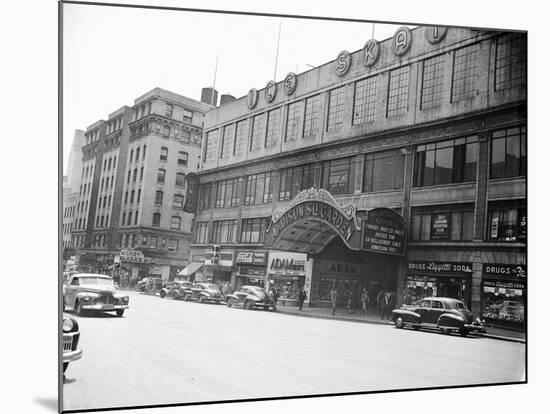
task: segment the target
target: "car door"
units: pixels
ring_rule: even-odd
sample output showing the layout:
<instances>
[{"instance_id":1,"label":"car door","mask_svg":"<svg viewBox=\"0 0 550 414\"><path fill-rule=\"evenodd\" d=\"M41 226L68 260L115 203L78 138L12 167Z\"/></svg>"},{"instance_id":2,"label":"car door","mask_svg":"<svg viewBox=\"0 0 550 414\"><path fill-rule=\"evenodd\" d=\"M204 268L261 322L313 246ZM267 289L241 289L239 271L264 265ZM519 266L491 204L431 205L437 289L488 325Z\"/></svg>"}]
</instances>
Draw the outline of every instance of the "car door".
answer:
<instances>
[{"instance_id":1,"label":"car door","mask_svg":"<svg viewBox=\"0 0 550 414\"><path fill-rule=\"evenodd\" d=\"M434 324L436 324L440 315L444 312L444 308L443 303L441 300L431 300L431 307L429 312L429 316L427 322Z\"/></svg>"},{"instance_id":2,"label":"car door","mask_svg":"<svg viewBox=\"0 0 550 414\"><path fill-rule=\"evenodd\" d=\"M77 278L72 278L66 288L65 300L65 304L73 309L76 296L76 294L79 284L79 279Z\"/></svg>"},{"instance_id":3,"label":"car door","mask_svg":"<svg viewBox=\"0 0 550 414\"><path fill-rule=\"evenodd\" d=\"M420 303L419 307L415 310L420 316L420 322L423 323L430 323L428 322L430 315L430 310L431 306L430 301L429 299L425 299L420 302Z\"/></svg>"}]
</instances>

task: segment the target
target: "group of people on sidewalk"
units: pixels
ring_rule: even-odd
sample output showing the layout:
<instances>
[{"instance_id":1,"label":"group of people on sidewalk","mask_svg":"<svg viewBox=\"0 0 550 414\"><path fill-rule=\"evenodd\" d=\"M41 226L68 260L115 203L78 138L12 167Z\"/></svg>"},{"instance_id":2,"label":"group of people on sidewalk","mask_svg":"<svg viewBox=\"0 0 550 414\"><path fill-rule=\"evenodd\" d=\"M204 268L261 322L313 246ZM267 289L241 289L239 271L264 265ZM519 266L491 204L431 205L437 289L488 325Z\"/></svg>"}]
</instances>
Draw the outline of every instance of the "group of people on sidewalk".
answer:
<instances>
[{"instance_id":1,"label":"group of people on sidewalk","mask_svg":"<svg viewBox=\"0 0 550 414\"><path fill-rule=\"evenodd\" d=\"M378 292L375 299L376 308L378 316L382 319L389 318L393 309L396 307L396 292L388 289L383 289ZM368 311L371 300L371 295L367 288L363 288L360 294L361 310L364 315L368 314ZM347 313L351 314L354 313L356 306L356 296L352 290L350 290L345 293L346 297L346 305ZM336 314L337 305L339 300L339 293L336 287L330 289L330 296L332 315Z\"/></svg>"}]
</instances>

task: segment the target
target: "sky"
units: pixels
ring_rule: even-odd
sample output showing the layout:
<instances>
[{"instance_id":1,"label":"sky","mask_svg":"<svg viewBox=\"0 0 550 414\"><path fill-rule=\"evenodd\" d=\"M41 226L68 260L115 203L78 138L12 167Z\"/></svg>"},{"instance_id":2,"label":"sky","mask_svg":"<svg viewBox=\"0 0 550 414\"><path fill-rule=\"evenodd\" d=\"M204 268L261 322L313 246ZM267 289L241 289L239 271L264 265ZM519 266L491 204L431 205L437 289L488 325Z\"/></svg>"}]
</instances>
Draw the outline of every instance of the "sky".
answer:
<instances>
[{"instance_id":1,"label":"sky","mask_svg":"<svg viewBox=\"0 0 550 414\"><path fill-rule=\"evenodd\" d=\"M366 23L194 12L123 8L69 4L65 4L63 12L63 166L64 173L75 129L84 129L125 105L132 106L135 99L157 86L200 101L201 89L214 84L220 95L228 93L238 98L245 95L250 88L262 89L269 80L281 81L288 72L300 73L335 59L342 49L351 52L361 49L372 36L373 24ZM377 23L374 27L374 37L380 41L392 36L399 26ZM279 26L281 27L276 73L275 66Z\"/></svg>"}]
</instances>

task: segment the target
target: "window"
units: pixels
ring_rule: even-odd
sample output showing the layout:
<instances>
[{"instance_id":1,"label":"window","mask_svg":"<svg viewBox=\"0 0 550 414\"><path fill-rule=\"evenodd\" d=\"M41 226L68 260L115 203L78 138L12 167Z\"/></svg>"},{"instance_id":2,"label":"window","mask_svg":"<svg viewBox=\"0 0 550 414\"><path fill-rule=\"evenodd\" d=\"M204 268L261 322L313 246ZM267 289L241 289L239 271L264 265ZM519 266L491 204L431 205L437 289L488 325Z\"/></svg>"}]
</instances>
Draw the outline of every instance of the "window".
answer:
<instances>
[{"instance_id":1,"label":"window","mask_svg":"<svg viewBox=\"0 0 550 414\"><path fill-rule=\"evenodd\" d=\"M174 239L168 239L167 247L168 251L177 251L178 245L178 240Z\"/></svg>"},{"instance_id":2,"label":"window","mask_svg":"<svg viewBox=\"0 0 550 414\"><path fill-rule=\"evenodd\" d=\"M444 76L447 59L447 54L443 54L425 60L423 64L421 97L421 109L426 109L440 106L442 100L444 84Z\"/></svg>"},{"instance_id":3,"label":"window","mask_svg":"<svg viewBox=\"0 0 550 414\"><path fill-rule=\"evenodd\" d=\"M216 156L218 142L219 130L218 128L217 130L211 131L207 133L206 141L205 146L205 156L204 161L206 162L214 160Z\"/></svg>"},{"instance_id":4,"label":"window","mask_svg":"<svg viewBox=\"0 0 550 414\"><path fill-rule=\"evenodd\" d=\"M163 125L162 128L162 136L169 139L171 131L171 127L167 125Z\"/></svg>"},{"instance_id":5,"label":"window","mask_svg":"<svg viewBox=\"0 0 550 414\"><path fill-rule=\"evenodd\" d=\"M245 151L247 138L247 132L248 120L244 120L236 123L236 130L233 151L233 155L236 156L242 155Z\"/></svg>"},{"instance_id":6,"label":"window","mask_svg":"<svg viewBox=\"0 0 550 414\"><path fill-rule=\"evenodd\" d=\"M141 167L140 170L140 181L144 180L143 179L144 167Z\"/></svg>"},{"instance_id":7,"label":"window","mask_svg":"<svg viewBox=\"0 0 550 414\"><path fill-rule=\"evenodd\" d=\"M208 183L206 184L201 184L200 186L199 197L199 207L198 205L199 210L211 209L212 183Z\"/></svg>"},{"instance_id":8,"label":"window","mask_svg":"<svg viewBox=\"0 0 550 414\"><path fill-rule=\"evenodd\" d=\"M223 140L221 148L220 158L228 158L231 154L231 150L233 147L233 143L235 131L235 125L231 124L223 128Z\"/></svg>"},{"instance_id":9,"label":"window","mask_svg":"<svg viewBox=\"0 0 550 414\"><path fill-rule=\"evenodd\" d=\"M236 243L237 231L237 220L223 220L221 221L213 221L212 239L212 243Z\"/></svg>"},{"instance_id":10,"label":"window","mask_svg":"<svg viewBox=\"0 0 550 414\"><path fill-rule=\"evenodd\" d=\"M345 86L330 90L329 97L327 127L327 132L334 132L340 130L343 125L344 107L344 100Z\"/></svg>"},{"instance_id":11,"label":"window","mask_svg":"<svg viewBox=\"0 0 550 414\"><path fill-rule=\"evenodd\" d=\"M184 196L179 194L175 194L173 198L173 208L179 209L183 209L184 201Z\"/></svg>"},{"instance_id":12,"label":"window","mask_svg":"<svg viewBox=\"0 0 550 414\"><path fill-rule=\"evenodd\" d=\"M289 104L287 110L287 121L284 141L287 142L296 140L298 138L301 115L303 105L302 101Z\"/></svg>"},{"instance_id":13,"label":"window","mask_svg":"<svg viewBox=\"0 0 550 414\"><path fill-rule=\"evenodd\" d=\"M182 119L184 121L191 122L192 120L193 114L194 113L188 110L184 109L183 108L183 112Z\"/></svg>"},{"instance_id":14,"label":"window","mask_svg":"<svg viewBox=\"0 0 550 414\"><path fill-rule=\"evenodd\" d=\"M241 194L243 182L243 177L220 181L216 183L216 191L215 208L220 208L232 206L237 206L241 204Z\"/></svg>"},{"instance_id":15,"label":"window","mask_svg":"<svg viewBox=\"0 0 550 414\"><path fill-rule=\"evenodd\" d=\"M188 164L188 153L183 151L179 151L178 162L178 166L187 166Z\"/></svg>"},{"instance_id":16,"label":"window","mask_svg":"<svg viewBox=\"0 0 550 414\"><path fill-rule=\"evenodd\" d=\"M133 182L136 182L137 180L137 175L138 171L137 169L138 168L134 169L133 176Z\"/></svg>"},{"instance_id":17,"label":"window","mask_svg":"<svg viewBox=\"0 0 550 414\"><path fill-rule=\"evenodd\" d=\"M317 95L306 99L304 119L304 129L303 136L304 138L313 137L318 133L319 116L320 104L320 95Z\"/></svg>"},{"instance_id":18,"label":"window","mask_svg":"<svg viewBox=\"0 0 550 414\"><path fill-rule=\"evenodd\" d=\"M490 178L500 178L522 176L526 175L527 168L526 149L526 143L527 139L525 126L512 128L496 131L492 133L491 148L491 163Z\"/></svg>"},{"instance_id":19,"label":"window","mask_svg":"<svg viewBox=\"0 0 550 414\"><path fill-rule=\"evenodd\" d=\"M127 224L128 226L131 225L132 213L133 212L129 212L128 215L128 219Z\"/></svg>"},{"instance_id":20,"label":"window","mask_svg":"<svg viewBox=\"0 0 550 414\"><path fill-rule=\"evenodd\" d=\"M134 225L137 225L138 221L138 211L136 211L135 214L134 221Z\"/></svg>"},{"instance_id":21,"label":"window","mask_svg":"<svg viewBox=\"0 0 550 414\"><path fill-rule=\"evenodd\" d=\"M495 91L525 86L527 81L527 39L525 34L515 33L510 33L497 38L496 54L495 59Z\"/></svg>"},{"instance_id":22,"label":"window","mask_svg":"<svg viewBox=\"0 0 550 414\"><path fill-rule=\"evenodd\" d=\"M157 248L158 237L156 236L150 236L149 241L149 247L154 249Z\"/></svg>"},{"instance_id":23,"label":"window","mask_svg":"<svg viewBox=\"0 0 550 414\"><path fill-rule=\"evenodd\" d=\"M153 217L152 224L153 227L160 227L161 214L159 213L153 213Z\"/></svg>"},{"instance_id":24,"label":"window","mask_svg":"<svg viewBox=\"0 0 550 414\"><path fill-rule=\"evenodd\" d=\"M441 142L434 144L421 145L417 147L415 160L414 185L418 187L424 186L439 185L462 182L476 181L478 151L477 136L463 138Z\"/></svg>"},{"instance_id":25,"label":"window","mask_svg":"<svg viewBox=\"0 0 550 414\"><path fill-rule=\"evenodd\" d=\"M265 134L266 116L268 116L264 113L259 115L258 115L253 118L252 129L252 135L250 143L250 151L261 149L263 144L265 143Z\"/></svg>"},{"instance_id":26,"label":"window","mask_svg":"<svg viewBox=\"0 0 550 414\"><path fill-rule=\"evenodd\" d=\"M129 193L127 190L125 194L125 199L124 203L127 204L128 204L128 199Z\"/></svg>"},{"instance_id":27,"label":"window","mask_svg":"<svg viewBox=\"0 0 550 414\"><path fill-rule=\"evenodd\" d=\"M139 146L136 150L136 161L139 161L140 151L140 150Z\"/></svg>"},{"instance_id":28,"label":"window","mask_svg":"<svg viewBox=\"0 0 550 414\"><path fill-rule=\"evenodd\" d=\"M353 119L353 125L357 125L374 121L376 113L377 82L377 77L376 76L355 82L355 93Z\"/></svg>"},{"instance_id":29,"label":"window","mask_svg":"<svg viewBox=\"0 0 550 414\"><path fill-rule=\"evenodd\" d=\"M139 203L140 202L141 190L142 189L138 189L137 198L137 203ZM109 199L109 203L110 205L110 201Z\"/></svg>"},{"instance_id":30,"label":"window","mask_svg":"<svg viewBox=\"0 0 550 414\"><path fill-rule=\"evenodd\" d=\"M181 224L181 217L176 216L172 216L171 221L171 227L169 228L176 230L180 230Z\"/></svg>"},{"instance_id":31,"label":"window","mask_svg":"<svg viewBox=\"0 0 550 414\"><path fill-rule=\"evenodd\" d=\"M165 116L168 117L172 117L173 111L173 105L169 104L166 104L165 109Z\"/></svg>"},{"instance_id":32,"label":"window","mask_svg":"<svg viewBox=\"0 0 550 414\"><path fill-rule=\"evenodd\" d=\"M166 170L162 169L159 169L158 172L157 182L162 183L166 182L165 181L165 178Z\"/></svg>"},{"instance_id":33,"label":"window","mask_svg":"<svg viewBox=\"0 0 550 414\"><path fill-rule=\"evenodd\" d=\"M411 214L411 228L410 241L469 241L473 240L474 218L474 209L473 205L459 205L457 206L444 206L420 208L413 208Z\"/></svg>"},{"instance_id":34,"label":"window","mask_svg":"<svg viewBox=\"0 0 550 414\"><path fill-rule=\"evenodd\" d=\"M332 195L346 194L350 194L354 192L355 178L355 158L353 157L346 158L325 162L323 166L323 170L322 187L328 190Z\"/></svg>"},{"instance_id":35,"label":"window","mask_svg":"<svg viewBox=\"0 0 550 414\"><path fill-rule=\"evenodd\" d=\"M162 205L163 199L163 191L156 191L155 196L155 204L157 204Z\"/></svg>"},{"instance_id":36,"label":"window","mask_svg":"<svg viewBox=\"0 0 550 414\"><path fill-rule=\"evenodd\" d=\"M146 145L144 145L143 149L143 153L142 157L144 157L141 159L145 159L146 151Z\"/></svg>"},{"instance_id":37,"label":"window","mask_svg":"<svg viewBox=\"0 0 550 414\"><path fill-rule=\"evenodd\" d=\"M387 111L386 115L388 118L406 113L408 110L409 77L409 66L406 66L390 71L389 80Z\"/></svg>"},{"instance_id":38,"label":"window","mask_svg":"<svg viewBox=\"0 0 550 414\"><path fill-rule=\"evenodd\" d=\"M403 189L404 168L405 164L405 155L398 150L393 151L379 152L365 155L365 162L363 182L363 192L373 192L389 190Z\"/></svg>"},{"instance_id":39,"label":"window","mask_svg":"<svg viewBox=\"0 0 550 414\"><path fill-rule=\"evenodd\" d=\"M133 161L133 148L130 152L130 163L134 162Z\"/></svg>"},{"instance_id":40,"label":"window","mask_svg":"<svg viewBox=\"0 0 550 414\"><path fill-rule=\"evenodd\" d=\"M477 72L477 68L479 56L479 43L456 50L455 52L453 69L452 90L452 96L451 101L454 102L474 97L477 95L478 91L477 80L478 76Z\"/></svg>"},{"instance_id":41,"label":"window","mask_svg":"<svg viewBox=\"0 0 550 414\"><path fill-rule=\"evenodd\" d=\"M195 242L197 243L201 243L203 244L208 242L208 222L197 222L195 232Z\"/></svg>"},{"instance_id":42,"label":"window","mask_svg":"<svg viewBox=\"0 0 550 414\"><path fill-rule=\"evenodd\" d=\"M134 203L135 190L132 190L131 193L130 199L130 203Z\"/></svg>"},{"instance_id":43,"label":"window","mask_svg":"<svg viewBox=\"0 0 550 414\"><path fill-rule=\"evenodd\" d=\"M280 125L280 119L281 109L278 108L269 112L268 111L267 127L265 147L271 147L277 144Z\"/></svg>"},{"instance_id":44,"label":"window","mask_svg":"<svg viewBox=\"0 0 550 414\"><path fill-rule=\"evenodd\" d=\"M168 153L168 148L166 147L161 147L160 152L160 160L165 161L167 161Z\"/></svg>"},{"instance_id":45,"label":"window","mask_svg":"<svg viewBox=\"0 0 550 414\"><path fill-rule=\"evenodd\" d=\"M263 243L268 221L268 218L251 218L247 219L242 220L240 240L241 243Z\"/></svg>"},{"instance_id":46,"label":"window","mask_svg":"<svg viewBox=\"0 0 550 414\"><path fill-rule=\"evenodd\" d=\"M111 202L112 198L111 197L113 196L109 195L108 198L108 205L109 209L111 206Z\"/></svg>"},{"instance_id":47,"label":"window","mask_svg":"<svg viewBox=\"0 0 550 414\"><path fill-rule=\"evenodd\" d=\"M176 183L175 181L176 186L185 186L185 174L183 173L176 173Z\"/></svg>"},{"instance_id":48,"label":"window","mask_svg":"<svg viewBox=\"0 0 550 414\"><path fill-rule=\"evenodd\" d=\"M315 175L318 174L318 167L314 164L309 164L283 169L280 176L280 185L279 200L289 200L295 197L302 190L312 187L315 182Z\"/></svg>"},{"instance_id":49,"label":"window","mask_svg":"<svg viewBox=\"0 0 550 414\"><path fill-rule=\"evenodd\" d=\"M507 242L522 242L526 241L527 235L527 212L525 200L518 200L514 201L489 203L488 210L488 241Z\"/></svg>"}]
</instances>

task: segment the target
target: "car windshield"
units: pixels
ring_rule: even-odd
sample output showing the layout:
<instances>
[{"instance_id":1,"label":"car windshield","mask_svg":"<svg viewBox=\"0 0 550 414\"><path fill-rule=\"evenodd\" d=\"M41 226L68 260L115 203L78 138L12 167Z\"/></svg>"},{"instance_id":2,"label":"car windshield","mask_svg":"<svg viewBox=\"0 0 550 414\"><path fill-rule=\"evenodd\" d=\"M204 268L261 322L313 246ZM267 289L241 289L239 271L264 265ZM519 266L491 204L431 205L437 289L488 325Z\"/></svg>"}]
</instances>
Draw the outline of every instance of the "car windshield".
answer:
<instances>
[{"instance_id":1,"label":"car windshield","mask_svg":"<svg viewBox=\"0 0 550 414\"><path fill-rule=\"evenodd\" d=\"M81 277L80 276L79 281L80 286L104 286L113 287L113 280L109 278L93 277Z\"/></svg>"},{"instance_id":2,"label":"car windshield","mask_svg":"<svg viewBox=\"0 0 550 414\"><path fill-rule=\"evenodd\" d=\"M251 292L261 297L265 296L266 294L264 290L261 288L251 287L249 288Z\"/></svg>"},{"instance_id":3,"label":"car windshield","mask_svg":"<svg viewBox=\"0 0 550 414\"><path fill-rule=\"evenodd\" d=\"M213 284L206 284L204 285L205 289L210 289L217 290L220 288L217 285Z\"/></svg>"}]
</instances>

